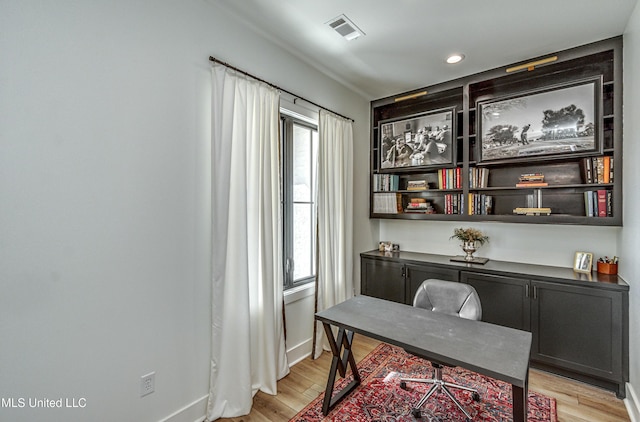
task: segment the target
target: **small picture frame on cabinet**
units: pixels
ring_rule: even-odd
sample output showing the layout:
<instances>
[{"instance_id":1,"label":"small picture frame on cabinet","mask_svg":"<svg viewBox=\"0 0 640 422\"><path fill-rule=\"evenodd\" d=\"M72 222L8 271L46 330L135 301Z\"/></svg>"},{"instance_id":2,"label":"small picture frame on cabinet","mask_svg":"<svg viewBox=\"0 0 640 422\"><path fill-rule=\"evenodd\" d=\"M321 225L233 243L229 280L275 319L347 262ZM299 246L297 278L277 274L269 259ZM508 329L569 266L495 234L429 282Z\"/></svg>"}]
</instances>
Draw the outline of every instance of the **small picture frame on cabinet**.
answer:
<instances>
[{"instance_id":1,"label":"small picture frame on cabinet","mask_svg":"<svg viewBox=\"0 0 640 422\"><path fill-rule=\"evenodd\" d=\"M575 253L573 271L581 273L591 273L592 271L593 258L593 254L588 252L583 252L579 251Z\"/></svg>"}]
</instances>

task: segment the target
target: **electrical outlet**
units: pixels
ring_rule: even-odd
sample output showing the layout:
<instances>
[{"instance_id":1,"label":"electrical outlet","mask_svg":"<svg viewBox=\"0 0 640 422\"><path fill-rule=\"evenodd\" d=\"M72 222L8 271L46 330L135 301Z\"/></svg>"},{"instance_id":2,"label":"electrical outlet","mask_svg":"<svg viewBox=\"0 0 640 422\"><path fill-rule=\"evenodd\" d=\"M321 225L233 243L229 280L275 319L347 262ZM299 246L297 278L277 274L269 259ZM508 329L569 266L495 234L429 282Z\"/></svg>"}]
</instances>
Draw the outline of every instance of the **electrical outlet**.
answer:
<instances>
[{"instance_id":1,"label":"electrical outlet","mask_svg":"<svg viewBox=\"0 0 640 422\"><path fill-rule=\"evenodd\" d=\"M155 371L141 377L140 388L140 397L143 397L149 394L154 392L155 388Z\"/></svg>"}]
</instances>

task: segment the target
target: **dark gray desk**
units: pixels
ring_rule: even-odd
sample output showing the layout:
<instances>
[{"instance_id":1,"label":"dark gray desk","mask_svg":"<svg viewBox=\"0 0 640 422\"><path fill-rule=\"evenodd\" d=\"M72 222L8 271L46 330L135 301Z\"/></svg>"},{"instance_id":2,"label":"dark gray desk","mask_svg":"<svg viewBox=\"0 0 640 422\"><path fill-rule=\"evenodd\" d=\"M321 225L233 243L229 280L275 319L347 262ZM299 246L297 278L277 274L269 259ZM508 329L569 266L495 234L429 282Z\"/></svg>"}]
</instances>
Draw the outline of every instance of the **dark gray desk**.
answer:
<instances>
[{"instance_id":1,"label":"dark gray desk","mask_svg":"<svg viewBox=\"0 0 640 422\"><path fill-rule=\"evenodd\" d=\"M402 348L421 357L464 368L511 384L513 400L513 422L524 422L527 418L528 373L532 337L531 333L479 321L473 321L416 308L406 305L365 296L358 296L316 314L315 318L322 322L332 350L333 358L325 393L322 411L325 415L341 400L361 382L351 348L354 333L359 333ZM348 364L351 368L354 380L332 399L336 373L345 377ZM331 326L338 327L338 334L334 337Z\"/></svg>"}]
</instances>

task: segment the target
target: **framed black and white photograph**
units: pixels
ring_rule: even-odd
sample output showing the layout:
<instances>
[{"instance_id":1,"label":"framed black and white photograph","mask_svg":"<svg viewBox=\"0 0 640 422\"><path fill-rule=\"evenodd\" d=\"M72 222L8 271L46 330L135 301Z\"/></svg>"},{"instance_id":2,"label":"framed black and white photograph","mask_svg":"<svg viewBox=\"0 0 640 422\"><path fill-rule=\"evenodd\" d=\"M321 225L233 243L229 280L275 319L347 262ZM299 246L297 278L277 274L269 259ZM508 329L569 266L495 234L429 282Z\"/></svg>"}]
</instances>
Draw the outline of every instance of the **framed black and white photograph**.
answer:
<instances>
[{"instance_id":1,"label":"framed black and white photograph","mask_svg":"<svg viewBox=\"0 0 640 422\"><path fill-rule=\"evenodd\" d=\"M451 164L454 158L455 122L455 107L440 109L398 119L391 119L380 122L379 130L380 142L380 169L386 169L405 167L414 167Z\"/></svg>"},{"instance_id":2,"label":"framed black and white photograph","mask_svg":"<svg viewBox=\"0 0 640 422\"><path fill-rule=\"evenodd\" d=\"M485 162L500 160L517 160L524 161L532 157L541 156L596 153L601 151L600 104L601 78L594 78L533 91L518 95L479 101L476 106L478 114L478 136L479 162Z\"/></svg>"},{"instance_id":3,"label":"framed black and white photograph","mask_svg":"<svg viewBox=\"0 0 640 422\"><path fill-rule=\"evenodd\" d=\"M574 268L573 268L575 272L586 273L592 273L593 258L593 254L588 252L576 252L574 259Z\"/></svg>"}]
</instances>

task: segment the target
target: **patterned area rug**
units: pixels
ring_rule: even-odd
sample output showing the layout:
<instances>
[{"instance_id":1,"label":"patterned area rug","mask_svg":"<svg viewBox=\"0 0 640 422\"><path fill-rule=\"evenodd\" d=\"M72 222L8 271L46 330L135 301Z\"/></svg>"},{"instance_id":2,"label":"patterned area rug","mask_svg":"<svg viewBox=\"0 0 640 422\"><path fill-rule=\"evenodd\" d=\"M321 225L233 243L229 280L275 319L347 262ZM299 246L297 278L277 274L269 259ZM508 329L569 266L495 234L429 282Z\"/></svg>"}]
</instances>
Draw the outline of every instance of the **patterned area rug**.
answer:
<instances>
[{"instance_id":1,"label":"patterned area rug","mask_svg":"<svg viewBox=\"0 0 640 422\"><path fill-rule=\"evenodd\" d=\"M407 353L400 348L382 343L357 365L363 382L331 411L327 417L323 417L322 410L323 393L294 417L290 422L349 421L395 421L399 422L416 420L411 413L412 406L416 404L430 386L422 383L408 383L408 389L404 390L399 387L400 375L418 378L430 378L433 374L433 369L429 362ZM482 397L480 402L472 401L471 393L453 388L453 393L472 416L474 421L512 421L512 408L511 385L459 368L444 367L443 377L447 381L477 389ZM447 421L465 421L465 415L441 392L429 399L422 408L422 421L442 422ZM556 400L529 390L528 401L528 422L557 421ZM339 390L352 379L349 374L346 379L337 379L335 391Z\"/></svg>"}]
</instances>

